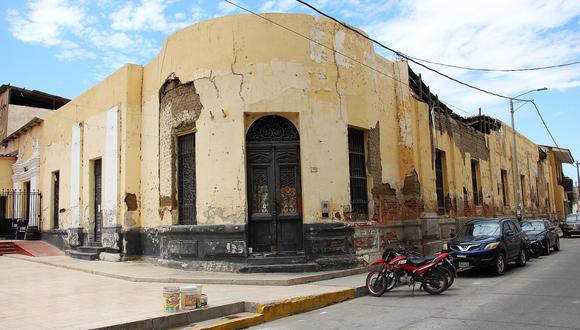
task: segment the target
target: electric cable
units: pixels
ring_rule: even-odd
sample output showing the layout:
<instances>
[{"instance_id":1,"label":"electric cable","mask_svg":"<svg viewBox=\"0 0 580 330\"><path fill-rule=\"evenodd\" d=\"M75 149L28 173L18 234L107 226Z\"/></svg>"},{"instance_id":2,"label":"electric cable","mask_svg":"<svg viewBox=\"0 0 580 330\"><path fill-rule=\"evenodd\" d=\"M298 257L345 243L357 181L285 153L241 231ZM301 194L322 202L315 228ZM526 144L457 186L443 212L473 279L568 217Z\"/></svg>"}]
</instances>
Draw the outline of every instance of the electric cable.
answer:
<instances>
[{"instance_id":1,"label":"electric cable","mask_svg":"<svg viewBox=\"0 0 580 330\"><path fill-rule=\"evenodd\" d=\"M431 64L460 69L471 71L492 72L518 72L535 71L549 69L558 68L580 64L580 61L576 61L567 63L551 65L547 66L536 67L526 68L506 69L484 68L476 68L457 65L449 64L427 60L407 55L407 57L417 61L419 61Z\"/></svg>"},{"instance_id":2,"label":"electric cable","mask_svg":"<svg viewBox=\"0 0 580 330\"><path fill-rule=\"evenodd\" d=\"M339 51L309 37L288 27L270 19L251 10L229 0L222 0L240 9L271 23L292 33L308 40L332 52L340 55L358 64L387 77L408 87L411 88L411 87L408 83L388 74L365 63L357 59L347 55ZM476 116L472 113L468 112L442 100L439 100L449 106L456 108L465 113L474 116ZM513 99L515 100L524 101L528 101L526 100Z\"/></svg>"},{"instance_id":3,"label":"electric cable","mask_svg":"<svg viewBox=\"0 0 580 330\"><path fill-rule=\"evenodd\" d=\"M543 124L551 138L557 148L559 148L558 144L557 143L547 125L542 115L541 114L539 109L536 104L534 100L530 100L529 102L533 104Z\"/></svg>"},{"instance_id":4,"label":"electric cable","mask_svg":"<svg viewBox=\"0 0 580 330\"><path fill-rule=\"evenodd\" d=\"M525 101L523 100L517 99L504 95L486 90L482 88L475 86L457 79L439 71L428 66L410 57L383 44L375 39L370 37L363 33L351 27L347 24L342 22L334 17L327 14L306 2L301 0L294 0L310 8L321 15L332 20L368 40L387 50L396 54L399 56L404 58L411 62L437 74L457 83L478 91L498 97L509 100ZM228 0L223 0L229 3L234 4Z\"/></svg>"}]
</instances>

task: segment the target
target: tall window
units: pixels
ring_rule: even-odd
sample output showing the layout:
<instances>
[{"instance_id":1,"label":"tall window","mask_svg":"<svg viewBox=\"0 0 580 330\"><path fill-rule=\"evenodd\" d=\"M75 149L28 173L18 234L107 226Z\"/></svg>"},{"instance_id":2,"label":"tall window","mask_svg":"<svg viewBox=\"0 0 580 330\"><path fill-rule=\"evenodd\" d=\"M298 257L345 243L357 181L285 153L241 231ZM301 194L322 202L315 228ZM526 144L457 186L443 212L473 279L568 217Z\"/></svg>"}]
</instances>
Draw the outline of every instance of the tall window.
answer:
<instances>
[{"instance_id":1,"label":"tall window","mask_svg":"<svg viewBox=\"0 0 580 330\"><path fill-rule=\"evenodd\" d=\"M367 182L365 158L365 153L364 132L356 129L348 128L349 159L351 203L353 219L355 220L360 219L368 219L368 207L367 186Z\"/></svg>"},{"instance_id":2,"label":"tall window","mask_svg":"<svg viewBox=\"0 0 580 330\"><path fill-rule=\"evenodd\" d=\"M479 168L479 164L477 160L471 160L471 165L472 183L473 199L474 205L480 205L481 202L480 199L479 193L480 187Z\"/></svg>"},{"instance_id":3,"label":"tall window","mask_svg":"<svg viewBox=\"0 0 580 330\"><path fill-rule=\"evenodd\" d=\"M53 228L58 230L59 226L59 198L60 182L60 178L59 171L55 171L52 175L53 184L52 193L53 198L52 199L52 208Z\"/></svg>"},{"instance_id":4,"label":"tall window","mask_svg":"<svg viewBox=\"0 0 580 330\"><path fill-rule=\"evenodd\" d=\"M525 196L527 195L526 185L525 184L526 180L525 179L525 175L520 175L521 196L521 198L522 204L525 208L527 205Z\"/></svg>"},{"instance_id":5,"label":"tall window","mask_svg":"<svg viewBox=\"0 0 580 330\"><path fill-rule=\"evenodd\" d=\"M179 213L179 224L186 225L192 225L196 224L196 187L195 164L195 138L193 133L182 135L177 137L178 151L178 191Z\"/></svg>"},{"instance_id":6,"label":"tall window","mask_svg":"<svg viewBox=\"0 0 580 330\"><path fill-rule=\"evenodd\" d=\"M436 185L436 190L438 210L439 215L445 214L446 209L445 208L445 183L446 167L446 163L445 152L437 149L435 156L435 163Z\"/></svg>"},{"instance_id":7,"label":"tall window","mask_svg":"<svg viewBox=\"0 0 580 330\"><path fill-rule=\"evenodd\" d=\"M501 179L502 193L504 207L509 205L508 192L508 184L507 171L505 170L501 170Z\"/></svg>"}]
</instances>

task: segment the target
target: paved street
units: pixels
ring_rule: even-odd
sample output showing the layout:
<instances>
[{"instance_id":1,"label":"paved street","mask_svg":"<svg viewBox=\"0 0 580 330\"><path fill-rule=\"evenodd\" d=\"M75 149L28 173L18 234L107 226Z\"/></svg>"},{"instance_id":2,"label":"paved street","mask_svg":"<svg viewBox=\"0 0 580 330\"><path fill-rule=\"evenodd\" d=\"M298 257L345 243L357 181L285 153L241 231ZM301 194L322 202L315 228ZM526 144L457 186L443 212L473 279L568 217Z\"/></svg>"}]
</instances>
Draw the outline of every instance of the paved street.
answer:
<instances>
[{"instance_id":1,"label":"paved street","mask_svg":"<svg viewBox=\"0 0 580 330\"><path fill-rule=\"evenodd\" d=\"M439 296L431 296L423 292L417 292L413 295L409 287L401 286L379 298L365 297L352 300L325 308L263 324L252 329L462 329L580 329L580 238L561 239L563 251L532 260L524 268L510 267L504 276L497 277L472 272L462 273L451 289Z\"/></svg>"}]
</instances>

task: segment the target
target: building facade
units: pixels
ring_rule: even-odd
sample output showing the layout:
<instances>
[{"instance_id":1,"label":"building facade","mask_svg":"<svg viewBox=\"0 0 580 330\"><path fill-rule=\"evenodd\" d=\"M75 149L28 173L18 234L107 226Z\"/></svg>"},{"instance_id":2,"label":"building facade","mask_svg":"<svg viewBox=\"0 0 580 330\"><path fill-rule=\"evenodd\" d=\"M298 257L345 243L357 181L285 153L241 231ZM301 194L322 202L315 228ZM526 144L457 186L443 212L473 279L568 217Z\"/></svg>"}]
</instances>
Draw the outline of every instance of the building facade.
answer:
<instances>
[{"instance_id":1,"label":"building facade","mask_svg":"<svg viewBox=\"0 0 580 330\"><path fill-rule=\"evenodd\" d=\"M158 56L143 66L128 64L43 120L38 147L39 187L43 197L41 214L43 238L66 250L93 242L125 258L146 257L166 264L195 269L242 270L255 263L287 263L289 258L312 269L351 266L358 256L380 253L388 241L395 240L425 252L440 249L442 240L463 221L475 217L512 216L515 211L514 178L521 181L525 216L549 216L558 212L557 182L551 174L562 164L551 160L553 152L517 135L520 172L514 176L512 164L511 128L490 117L462 118L443 105L404 61L391 62L374 52L371 42L331 21L307 15L267 13L267 17L316 41L311 41L251 15L236 15L205 21L177 32L166 40Z\"/></svg>"}]
</instances>

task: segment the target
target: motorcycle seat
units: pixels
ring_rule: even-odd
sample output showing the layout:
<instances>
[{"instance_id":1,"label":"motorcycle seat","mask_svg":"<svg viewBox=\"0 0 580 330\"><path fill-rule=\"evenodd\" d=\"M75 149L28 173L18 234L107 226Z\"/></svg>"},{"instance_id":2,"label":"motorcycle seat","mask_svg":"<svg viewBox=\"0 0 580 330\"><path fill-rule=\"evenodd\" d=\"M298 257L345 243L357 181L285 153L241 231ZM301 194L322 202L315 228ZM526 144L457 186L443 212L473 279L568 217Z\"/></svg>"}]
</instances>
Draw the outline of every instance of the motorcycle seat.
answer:
<instances>
[{"instance_id":1,"label":"motorcycle seat","mask_svg":"<svg viewBox=\"0 0 580 330\"><path fill-rule=\"evenodd\" d=\"M424 258L418 257L409 257L408 259L408 263L416 267L424 265L429 263L439 256L439 254L433 254L435 255L431 255Z\"/></svg>"}]
</instances>

